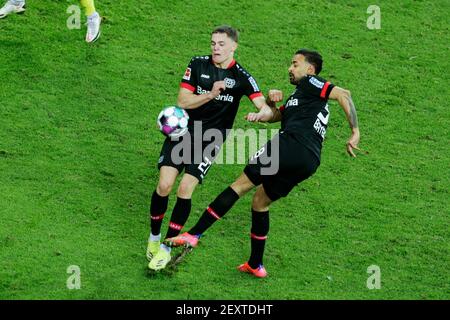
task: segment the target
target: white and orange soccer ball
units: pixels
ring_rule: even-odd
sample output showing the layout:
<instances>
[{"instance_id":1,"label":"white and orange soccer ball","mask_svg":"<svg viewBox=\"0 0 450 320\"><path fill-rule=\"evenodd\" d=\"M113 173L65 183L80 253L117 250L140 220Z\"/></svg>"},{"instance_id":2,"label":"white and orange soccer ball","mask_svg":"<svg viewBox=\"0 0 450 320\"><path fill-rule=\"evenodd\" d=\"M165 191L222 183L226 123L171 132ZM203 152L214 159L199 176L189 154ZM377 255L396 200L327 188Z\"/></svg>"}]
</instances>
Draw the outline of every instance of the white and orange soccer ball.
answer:
<instances>
[{"instance_id":1,"label":"white and orange soccer ball","mask_svg":"<svg viewBox=\"0 0 450 320\"><path fill-rule=\"evenodd\" d=\"M181 136L185 134L188 130L188 124L189 116L185 110L177 106L168 106L162 110L158 116L157 123L160 130L164 135L172 138L176 138Z\"/></svg>"}]
</instances>

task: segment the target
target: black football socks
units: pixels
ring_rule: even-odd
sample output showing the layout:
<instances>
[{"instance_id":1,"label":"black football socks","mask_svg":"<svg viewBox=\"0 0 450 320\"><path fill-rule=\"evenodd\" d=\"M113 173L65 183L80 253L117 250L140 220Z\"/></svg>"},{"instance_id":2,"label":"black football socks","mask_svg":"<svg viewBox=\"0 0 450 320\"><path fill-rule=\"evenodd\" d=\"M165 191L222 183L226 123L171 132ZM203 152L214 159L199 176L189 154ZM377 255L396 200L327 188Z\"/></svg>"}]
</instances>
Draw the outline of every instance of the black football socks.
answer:
<instances>
[{"instance_id":1,"label":"black football socks","mask_svg":"<svg viewBox=\"0 0 450 320\"><path fill-rule=\"evenodd\" d=\"M191 209L191 199L184 199L177 196L177 201L173 210L168 230L166 236L166 238L174 237L178 235L186 222L189 216Z\"/></svg>"},{"instance_id":2,"label":"black football socks","mask_svg":"<svg viewBox=\"0 0 450 320\"><path fill-rule=\"evenodd\" d=\"M151 228L151 234L155 236L160 234L161 225L168 205L168 196L163 197L159 195L154 190L151 200L150 210Z\"/></svg>"},{"instance_id":3,"label":"black football socks","mask_svg":"<svg viewBox=\"0 0 450 320\"><path fill-rule=\"evenodd\" d=\"M269 229L269 211L263 212L257 212L252 209L252 217L251 240L251 255L248 263L251 268L254 269L258 268L259 265L262 265L263 259L264 249L267 236Z\"/></svg>"},{"instance_id":4,"label":"black football socks","mask_svg":"<svg viewBox=\"0 0 450 320\"><path fill-rule=\"evenodd\" d=\"M239 198L239 195L230 187L228 187L209 205L194 227L188 231L189 234L198 236L202 234L215 222L223 217L233 206Z\"/></svg>"}]
</instances>

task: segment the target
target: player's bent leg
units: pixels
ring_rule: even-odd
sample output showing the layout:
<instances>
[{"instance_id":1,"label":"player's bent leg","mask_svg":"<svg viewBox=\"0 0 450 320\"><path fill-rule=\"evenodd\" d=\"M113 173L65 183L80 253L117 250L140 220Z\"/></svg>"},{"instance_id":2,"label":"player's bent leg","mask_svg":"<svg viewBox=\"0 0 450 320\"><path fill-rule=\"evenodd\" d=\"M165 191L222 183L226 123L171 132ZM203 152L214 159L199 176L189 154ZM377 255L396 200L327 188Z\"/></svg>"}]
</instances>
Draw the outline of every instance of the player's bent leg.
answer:
<instances>
[{"instance_id":1,"label":"player's bent leg","mask_svg":"<svg viewBox=\"0 0 450 320\"><path fill-rule=\"evenodd\" d=\"M262 184L261 186L258 186L256 191L253 197L252 204L252 209L259 212L265 212L269 210L269 205L273 202L269 197L266 192Z\"/></svg>"},{"instance_id":2,"label":"player's bent leg","mask_svg":"<svg viewBox=\"0 0 450 320\"><path fill-rule=\"evenodd\" d=\"M255 186L245 173L242 173L241 175L230 187L241 197L255 187Z\"/></svg>"},{"instance_id":3,"label":"player's bent leg","mask_svg":"<svg viewBox=\"0 0 450 320\"><path fill-rule=\"evenodd\" d=\"M25 12L25 1L23 0L8 0L0 10L0 19L4 18L8 15L14 13L21 13Z\"/></svg>"}]
</instances>

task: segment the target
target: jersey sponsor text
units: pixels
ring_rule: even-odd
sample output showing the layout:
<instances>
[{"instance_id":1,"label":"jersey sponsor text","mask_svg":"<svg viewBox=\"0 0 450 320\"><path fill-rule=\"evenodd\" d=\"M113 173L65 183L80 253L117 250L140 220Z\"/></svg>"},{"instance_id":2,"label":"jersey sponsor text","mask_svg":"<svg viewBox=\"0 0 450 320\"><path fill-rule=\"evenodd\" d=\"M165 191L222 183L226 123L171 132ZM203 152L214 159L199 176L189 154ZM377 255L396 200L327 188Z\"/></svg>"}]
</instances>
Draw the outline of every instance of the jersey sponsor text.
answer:
<instances>
[{"instance_id":1,"label":"jersey sponsor text","mask_svg":"<svg viewBox=\"0 0 450 320\"><path fill-rule=\"evenodd\" d=\"M215 97L215 100L222 101L233 102L234 98L232 95L228 94L226 95L217 95L219 96ZM207 94L211 92L203 89L199 86L197 86L197 92L199 95L203 94Z\"/></svg>"}]
</instances>

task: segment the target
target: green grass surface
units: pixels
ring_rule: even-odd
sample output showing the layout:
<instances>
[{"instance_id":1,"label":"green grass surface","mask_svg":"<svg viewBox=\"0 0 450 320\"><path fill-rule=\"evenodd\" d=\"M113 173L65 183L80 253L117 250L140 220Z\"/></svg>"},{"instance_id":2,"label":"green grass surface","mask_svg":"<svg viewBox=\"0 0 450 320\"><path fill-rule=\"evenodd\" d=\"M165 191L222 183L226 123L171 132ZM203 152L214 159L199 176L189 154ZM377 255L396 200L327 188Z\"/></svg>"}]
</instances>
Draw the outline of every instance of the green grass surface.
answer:
<instances>
[{"instance_id":1,"label":"green grass surface","mask_svg":"<svg viewBox=\"0 0 450 320\"><path fill-rule=\"evenodd\" d=\"M26 15L6 17L0 24L0 299L450 299L449 244L449 90L449 1L378 1L382 14L381 30L367 30L367 9L374 1L171 1L97 1L97 8L105 18L102 38L94 45L84 44L84 30L68 30L66 8L77 1L29 1ZM155 129L155 119L163 106L175 103L179 82L191 55L208 54L211 28L226 23L238 27L242 35L236 58L255 76L264 91L276 87L288 94L292 91L286 72L292 55L300 46L319 50L326 60L322 76L352 91L360 119L362 153L354 160L345 155L345 142L350 133L343 113L336 103L331 103L331 117L320 168L314 176L271 207L271 228L264 261L270 276L262 281L236 272L235 267L248 258L251 194L240 200L229 214L206 234L198 248L174 271L147 277L145 251L149 229L148 202L159 177L156 165L164 137ZM187 227L192 226L207 204L240 174L244 165L215 165L193 198L193 209ZM81 290L68 290L66 268L72 264L81 267ZM367 290L367 266L380 265L382 289ZM253 106L244 98L234 128L252 128L242 118ZM173 194L168 205L171 210L175 201ZM168 217L161 228L165 234Z\"/></svg>"}]
</instances>

